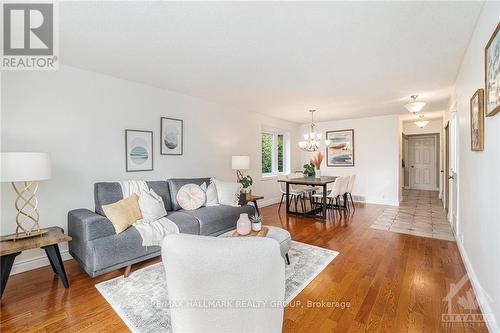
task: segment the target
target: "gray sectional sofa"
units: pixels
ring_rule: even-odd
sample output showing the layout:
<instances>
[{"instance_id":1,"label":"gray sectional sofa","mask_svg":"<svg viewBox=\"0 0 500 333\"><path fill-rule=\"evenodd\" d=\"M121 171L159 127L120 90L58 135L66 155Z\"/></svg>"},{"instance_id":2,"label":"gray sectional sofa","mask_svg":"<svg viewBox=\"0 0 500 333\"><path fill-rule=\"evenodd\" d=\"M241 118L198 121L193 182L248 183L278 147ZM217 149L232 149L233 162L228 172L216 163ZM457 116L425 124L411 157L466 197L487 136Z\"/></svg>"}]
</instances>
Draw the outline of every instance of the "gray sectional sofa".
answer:
<instances>
[{"instance_id":1,"label":"gray sectional sofa","mask_svg":"<svg viewBox=\"0 0 500 333\"><path fill-rule=\"evenodd\" d=\"M132 226L120 234L116 234L114 228L103 212L102 205L113 203L123 199L121 187L118 182L102 182L94 184L95 212L85 209L78 209L68 212L68 232L72 239L69 243L69 252L89 275L93 277L149 259L160 255L160 247L156 246L146 247L142 246L142 238L136 229ZM170 179L166 181L147 181L148 186L161 196L168 212L167 217L177 225L181 233L216 236L235 228L240 213L255 214L255 207L246 204L243 194L240 198L241 207L224 206L202 207L196 210L188 211L181 208L177 202L176 197L178 191L183 185L191 183L200 185L205 182L209 184L210 178L196 178L192 179Z\"/></svg>"}]
</instances>

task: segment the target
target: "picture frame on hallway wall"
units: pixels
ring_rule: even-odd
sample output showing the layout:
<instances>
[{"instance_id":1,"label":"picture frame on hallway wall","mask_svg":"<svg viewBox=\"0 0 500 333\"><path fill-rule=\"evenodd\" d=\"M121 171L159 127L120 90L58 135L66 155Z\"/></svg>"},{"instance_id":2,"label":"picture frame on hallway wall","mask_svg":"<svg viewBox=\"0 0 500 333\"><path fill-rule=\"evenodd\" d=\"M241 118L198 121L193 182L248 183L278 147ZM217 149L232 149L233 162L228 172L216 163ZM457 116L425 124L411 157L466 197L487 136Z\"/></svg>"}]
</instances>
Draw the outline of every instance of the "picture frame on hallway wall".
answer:
<instances>
[{"instance_id":1,"label":"picture frame on hallway wall","mask_svg":"<svg viewBox=\"0 0 500 333\"><path fill-rule=\"evenodd\" d=\"M153 132L151 131L126 129L125 132L126 172L151 171L153 170Z\"/></svg>"},{"instance_id":2,"label":"picture frame on hallway wall","mask_svg":"<svg viewBox=\"0 0 500 333\"><path fill-rule=\"evenodd\" d=\"M484 151L484 89L478 89L475 93L470 100L470 116L471 138L471 151Z\"/></svg>"},{"instance_id":3,"label":"picture frame on hallway wall","mask_svg":"<svg viewBox=\"0 0 500 333\"><path fill-rule=\"evenodd\" d=\"M160 141L160 155L183 155L183 120L173 118L161 117Z\"/></svg>"},{"instance_id":4,"label":"picture frame on hallway wall","mask_svg":"<svg viewBox=\"0 0 500 333\"><path fill-rule=\"evenodd\" d=\"M326 139L330 141L326 149L326 161L328 167L353 167L355 164L354 129L345 129L347 130L342 130L326 131Z\"/></svg>"},{"instance_id":5,"label":"picture frame on hallway wall","mask_svg":"<svg viewBox=\"0 0 500 333\"><path fill-rule=\"evenodd\" d=\"M500 111L500 32L500 23L498 23L492 35L485 48L485 91L484 89L485 97L485 104L486 116L489 117L494 115Z\"/></svg>"}]
</instances>

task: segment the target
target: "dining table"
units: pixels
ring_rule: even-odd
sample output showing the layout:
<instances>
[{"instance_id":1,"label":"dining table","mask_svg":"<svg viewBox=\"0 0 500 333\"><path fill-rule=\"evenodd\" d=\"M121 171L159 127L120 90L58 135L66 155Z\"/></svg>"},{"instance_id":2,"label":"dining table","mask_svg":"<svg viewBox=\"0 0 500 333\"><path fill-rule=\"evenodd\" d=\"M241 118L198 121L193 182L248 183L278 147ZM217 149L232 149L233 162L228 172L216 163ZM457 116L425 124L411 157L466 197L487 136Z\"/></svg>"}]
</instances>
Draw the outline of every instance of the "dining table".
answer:
<instances>
[{"instance_id":1,"label":"dining table","mask_svg":"<svg viewBox=\"0 0 500 333\"><path fill-rule=\"evenodd\" d=\"M304 176L302 177L297 177L291 178L279 179L278 182L282 182L286 184L286 213L293 215L300 215L310 217L318 218L326 221L327 213L327 185L334 182L337 178L337 176L324 176L317 178L314 176ZM294 211L290 211L290 185L302 185L314 187L322 187L322 203L321 207L317 208L311 207L311 210L302 212Z\"/></svg>"}]
</instances>

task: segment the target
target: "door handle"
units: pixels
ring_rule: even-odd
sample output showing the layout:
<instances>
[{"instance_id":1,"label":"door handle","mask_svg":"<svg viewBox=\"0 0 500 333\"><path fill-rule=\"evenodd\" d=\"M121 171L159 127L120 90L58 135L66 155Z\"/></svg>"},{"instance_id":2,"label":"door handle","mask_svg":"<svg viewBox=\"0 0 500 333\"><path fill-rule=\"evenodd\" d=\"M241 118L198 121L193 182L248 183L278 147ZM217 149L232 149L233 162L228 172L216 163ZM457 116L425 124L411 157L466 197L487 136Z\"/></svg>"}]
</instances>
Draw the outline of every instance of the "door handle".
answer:
<instances>
[{"instance_id":1,"label":"door handle","mask_svg":"<svg viewBox=\"0 0 500 333\"><path fill-rule=\"evenodd\" d=\"M411 167L412 168L414 168L413 164Z\"/></svg>"}]
</instances>

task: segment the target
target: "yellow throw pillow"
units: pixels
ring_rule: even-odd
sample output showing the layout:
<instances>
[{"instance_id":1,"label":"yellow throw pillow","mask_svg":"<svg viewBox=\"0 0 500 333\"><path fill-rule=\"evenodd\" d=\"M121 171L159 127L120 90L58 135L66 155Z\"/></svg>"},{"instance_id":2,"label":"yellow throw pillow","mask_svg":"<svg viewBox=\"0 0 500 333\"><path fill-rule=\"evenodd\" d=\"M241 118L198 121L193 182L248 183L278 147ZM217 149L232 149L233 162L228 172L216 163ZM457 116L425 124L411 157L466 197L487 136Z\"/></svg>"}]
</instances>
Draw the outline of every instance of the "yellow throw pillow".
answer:
<instances>
[{"instance_id":1,"label":"yellow throw pillow","mask_svg":"<svg viewBox=\"0 0 500 333\"><path fill-rule=\"evenodd\" d=\"M111 222L117 234L121 233L138 220L143 218L141 213L138 201L139 197L136 193L130 196L119 201L115 203L101 206L106 216Z\"/></svg>"}]
</instances>

